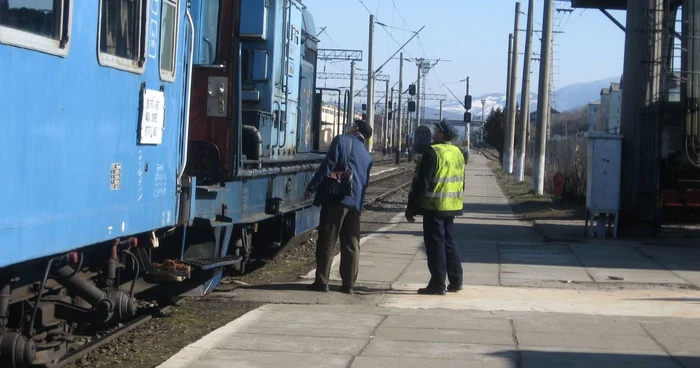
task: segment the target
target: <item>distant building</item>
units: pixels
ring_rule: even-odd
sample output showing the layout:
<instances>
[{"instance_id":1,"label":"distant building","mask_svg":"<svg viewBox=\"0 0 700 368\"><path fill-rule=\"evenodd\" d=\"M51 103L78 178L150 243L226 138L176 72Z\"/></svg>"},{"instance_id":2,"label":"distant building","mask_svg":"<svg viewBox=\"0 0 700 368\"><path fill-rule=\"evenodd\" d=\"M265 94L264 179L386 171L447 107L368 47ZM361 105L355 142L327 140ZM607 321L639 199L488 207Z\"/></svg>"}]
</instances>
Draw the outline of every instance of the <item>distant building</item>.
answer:
<instances>
[{"instance_id":1,"label":"distant building","mask_svg":"<svg viewBox=\"0 0 700 368\"><path fill-rule=\"evenodd\" d=\"M335 136L342 133L345 129L345 123L347 116L344 108L339 109L336 103L330 102L323 102L321 109L321 147L327 147ZM354 119L362 119L362 113L357 108L354 112ZM338 115L340 115L340 120L338 119Z\"/></svg>"},{"instance_id":2,"label":"distant building","mask_svg":"<svg viewBox=\"0 0 700 368\"><path fill-rule=\"evenodd\" d=\"M601 89L600 96L599 123L595 125L595 131L599 131L609 133L619 133L620 127L621 105L622 90L620 83L611 83L610 87Z\"/></svg>"},{"instance_id":3,"label":"distant building","mask_svg":"<svg viewBox=\"0 0 700 368\"><path fill-rule=\"evenodd\" d=\"M600 119L601 99L595 101L588 104L589 121L588 126L589 131L600 131Z\"/></svg>"},{"instance_id":4,"label":"distant building","mask_svg":"<svg viewBox=\"0 0 700 368\"><path fill-rule=\"evenodd\" d=\"M608 123L605 129L606 132L611 133L619 133L620 127L621 105L621 96L622 92L619 83L611 83L609 90L610 97L608 111Z\"/></svg>"},{"instance_id":5,"label":"distant building","mask_svg":"<svg viewBox=\"0 0 700 368\"><path fill-rule=\"evenodd\" d=\"M609 120L610 96L610 92L609 88L602 88L600 94L600 122L599 126L597 130L605 132L607 128Z\"/></svg>"},{"instance_id":6,"label":"distant building","mask_svg":"<svg viewBox=\"0 0 700 368\"><path fill-rule=\"evenodd\" d=\"M462 120L455 120L445 119L453 125L457 129L458 133L458 137L453 137L455 138L451 141L455 144L460 145L464 144L466 138L467 130L467 124ZM434 129L434 124L439 123L439 119L422 119L422 125L430 127L432 129ZM475 125L484 125L473 121L470 124L470 130L473 132Z\"/></svg>"}]
</instances>

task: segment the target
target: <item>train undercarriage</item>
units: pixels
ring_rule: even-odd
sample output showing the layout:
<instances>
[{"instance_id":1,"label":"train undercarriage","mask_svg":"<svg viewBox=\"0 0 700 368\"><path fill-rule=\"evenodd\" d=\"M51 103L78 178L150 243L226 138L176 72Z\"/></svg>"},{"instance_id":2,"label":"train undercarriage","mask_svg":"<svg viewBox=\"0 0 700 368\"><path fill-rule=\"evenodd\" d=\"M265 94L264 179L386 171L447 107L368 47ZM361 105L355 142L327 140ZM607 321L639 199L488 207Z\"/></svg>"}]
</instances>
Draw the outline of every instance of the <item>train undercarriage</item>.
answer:
<instances>
[{"instance_id":1,"label":"train undercarriage","mask_svg":"<svg viewBox=\"0 0 700 368\"><path fill-rule=\"evenodd\" d=\"M235 224L220 216L217 221L195 218L190 226L180 226L136 235L86 247L53 257L30 261L0 270L0 367L54 366L67 353L70 345L79 336L105 330L153 311L156 306L167 304L184 297L205 295L217 286L226 268L236 273L245 273L247 264L256 252L265 252L309 235L310 231L303 226L295 226L300 213L318 213L314 207L306 207L266 218L253 223Z\"/></svg>"}]
</instances>

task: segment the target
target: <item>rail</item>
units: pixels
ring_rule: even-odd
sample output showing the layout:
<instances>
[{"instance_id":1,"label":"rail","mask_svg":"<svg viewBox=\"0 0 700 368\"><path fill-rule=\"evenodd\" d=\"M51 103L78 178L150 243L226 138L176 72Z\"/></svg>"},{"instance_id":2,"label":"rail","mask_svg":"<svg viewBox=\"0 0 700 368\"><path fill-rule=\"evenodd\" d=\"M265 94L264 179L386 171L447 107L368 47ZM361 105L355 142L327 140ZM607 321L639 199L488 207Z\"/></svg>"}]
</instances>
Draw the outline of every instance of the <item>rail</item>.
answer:
<instances>
[{"instance_id":1,"label":"rail","mask_svg":"<svg viewBox=\"0 0 700 368\"><path fill-rule=\"evenodd\" d=\"M155 308L147 313L131 321L84 345L77 349L70 352L59 360L56 364L51 367L56 368L61 368L66 366L79 360L90 353L109 343L123 335L143 325L151 320L154 316L161 315L167 311L171 306L167 304L166 306Z\"/></svg>"},{"instance_id":2,"label":"rail","mask_svg":"<svg viewBox=\"0 0 700 368\"><path fill-rule=\"evenodd\" d=\"M389 196L390 195L402 189L409 187L411 184L411 182L408 182L396 187L388 190L378 195L365 200L364 204L367 205L378 201Z\"/></svg>"}]
</instances>

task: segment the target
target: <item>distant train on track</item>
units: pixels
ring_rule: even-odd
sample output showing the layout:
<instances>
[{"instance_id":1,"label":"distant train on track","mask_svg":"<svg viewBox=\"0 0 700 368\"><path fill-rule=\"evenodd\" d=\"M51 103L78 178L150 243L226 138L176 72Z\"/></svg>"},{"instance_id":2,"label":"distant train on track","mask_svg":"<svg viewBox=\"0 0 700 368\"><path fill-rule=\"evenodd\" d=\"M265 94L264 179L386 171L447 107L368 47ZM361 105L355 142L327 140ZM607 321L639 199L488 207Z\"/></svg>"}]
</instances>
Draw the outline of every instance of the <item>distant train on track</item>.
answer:
<instances>
[{"instance_id":1,"label":"distant train on track","mask_svg":"<svg viewBox=\"0 0 700 368\"><path fill-rule=\"evenodd\" d=\"M428 125L420 125L413 131L412 148L417 155L421 155L432 143L432 137L433 127ZM455 124L459 132L460 130L460 136L453 139L452 144L460 148L465 158L465 162L468 161L469 152L468 143L464 132L465 126Z\"/></svg>"},{"instance_id":2,"label":"distant train on track","mask_svg":"<svg viewBox=\"0 0 700 368\"><path fill-rule=\"evenodd\" d=\"M421 154L431 145L432 141L432 130L430 126L422 125L417 127L414 131L413 138L413 149L416 154Z\"/></svg>"},{"instance_id":3,"label":"distant train on track","mask_svg":"<svg viewBox=\"0 0 700 368\"><path fill-rule=\"evenodd\" d=\"M316 69L318 42L312 17L300 0L100 0L76 4L69 0L35 2L0 0L0 103L2 107L0 211L0 367L52 366L64 355L76 324L114 324L138 314L140 299L205 295L217 285L226 266L243 271L255 248L278 247L318 226L319 212L304 196L305 187L324 156L319 150L320 97L316 92Z\"/></svg>"}]
</instances>

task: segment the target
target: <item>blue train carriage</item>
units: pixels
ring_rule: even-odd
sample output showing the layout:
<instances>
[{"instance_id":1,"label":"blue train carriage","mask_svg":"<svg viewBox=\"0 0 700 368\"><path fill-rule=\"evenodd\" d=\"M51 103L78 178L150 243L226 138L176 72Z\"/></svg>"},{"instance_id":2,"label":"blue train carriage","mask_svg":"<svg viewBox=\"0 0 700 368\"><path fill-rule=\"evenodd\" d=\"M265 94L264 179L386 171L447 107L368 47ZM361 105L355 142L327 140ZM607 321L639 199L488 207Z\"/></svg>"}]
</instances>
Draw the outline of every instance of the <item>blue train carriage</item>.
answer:
<instances>
[{"instance_id":1,"label":"blue train carriage","mask_svg":"<svg viewBox=\"0 0 700 368\"><path fill-rule=\"evenodd\" d=\"M185 235L184 259L177 262L209 273L196 289L183 290L182 296L204 295L219 283L223 267L231 267L243 272L254 251L283 246L314 229L319 222L319 210L304 198L304 190L324 156L311 152L318 144L318 122L312 122L315 95L317 42L313 20L304 6L298 0L232 0L191 2L195 28L194 59L188 156L184 183L187 200L181 206L190 213Z\"/></svg>"},{"instance_id":2,"label":"blue train carriage","mask_svg":"<svg viewBox=\"0 0 700 368\"><path fill-rule=\"evenodd\" d=\"M462 153L465 160L465 165L468 161L469 153L469 141L467 135L467 124L463 121L452 121L453 126L458 130L458 136L452 139L452 144L458 147Z\"/></svg>"},{"instance_id":3,"label":"blue train carriage","mask_svg":"<svg viewBox=\"0 0 700 368\"><path fill-rule=\"evenodd\" d=\"M432 132L434 128L432 125L421 125L415 129L413 139L413 149L416 155L421 155L432 142ZM453 122L452 123L459 133L458 136L453 138L451 142L461 150L465 159L465 164L468 160L469 153L468 142L466 138L466 123L462 122Z\"/></svg>"},{"instance_id":4,"label":"blue train carriage","mask_svg":"<svg viewBox=\"0 0 700 368\"><path fill-rule=\"evenodd\" d=\"M178 182L185 168L186 132L192 29L183 0L102 0L77 3L69 0L43 1L0 0L0 99L2 106L0 144L0 168L4 178L0 183L0 317L0 367L50 364L64 354L75 322L116 323L137 313L136 294L149 285L131 283L145 274L152 260L171 251L166 245L182 215ZM174 241L174 252L181 250L180 241Z\"/></svg>"}]
</instances>

